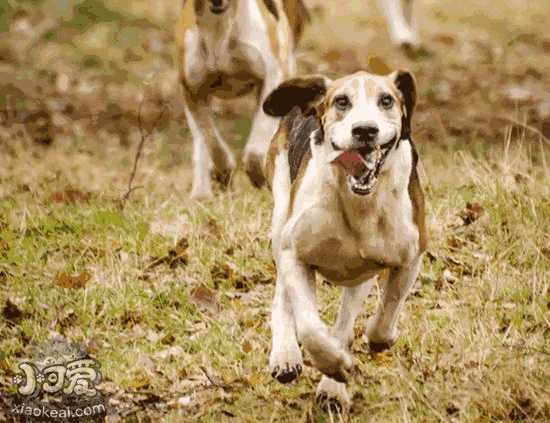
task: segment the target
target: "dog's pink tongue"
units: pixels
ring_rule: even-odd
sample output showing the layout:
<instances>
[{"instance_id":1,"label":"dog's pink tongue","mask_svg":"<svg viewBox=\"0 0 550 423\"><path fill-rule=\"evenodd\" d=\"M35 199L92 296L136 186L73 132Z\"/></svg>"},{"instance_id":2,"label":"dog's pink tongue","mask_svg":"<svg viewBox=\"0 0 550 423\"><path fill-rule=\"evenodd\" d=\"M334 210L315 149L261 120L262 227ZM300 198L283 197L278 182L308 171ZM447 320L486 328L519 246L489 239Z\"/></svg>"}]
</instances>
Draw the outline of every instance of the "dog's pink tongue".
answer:
<instances>
[{"instance_id":1,"label":"dog's pink tongue","mask_svg":"<svg viewBox=\"0 0 550 423\"><path fill-rule=\"evenodd\" d=\"M353 176L357 178L363 174L366 168L363 159L359 153L355 151L345 151L333 161L341 165L348 174Z\"/></svg>"}]
</instances>

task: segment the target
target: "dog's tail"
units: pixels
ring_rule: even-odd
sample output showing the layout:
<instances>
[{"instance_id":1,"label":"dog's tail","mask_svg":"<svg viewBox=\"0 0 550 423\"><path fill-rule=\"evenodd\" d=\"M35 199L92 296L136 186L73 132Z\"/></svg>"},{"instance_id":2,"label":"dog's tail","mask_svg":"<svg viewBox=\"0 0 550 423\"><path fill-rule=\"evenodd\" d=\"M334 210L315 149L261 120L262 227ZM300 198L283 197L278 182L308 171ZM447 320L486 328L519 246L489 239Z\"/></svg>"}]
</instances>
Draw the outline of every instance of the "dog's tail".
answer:
<instances>
[{"instance_id":1,"label":"dog's tail","mask_svg":"<svg viewBox=\"0 0 550 423\"><path fill-rule=\"evenodd\" d=\"M283 4L284 10L287 16L289 23L294 35L295 43L299 41L303 32L305 25L309 23L311 19L310 13L305 4L303 0L283 0Z\"/></svg>"}]
</instances>

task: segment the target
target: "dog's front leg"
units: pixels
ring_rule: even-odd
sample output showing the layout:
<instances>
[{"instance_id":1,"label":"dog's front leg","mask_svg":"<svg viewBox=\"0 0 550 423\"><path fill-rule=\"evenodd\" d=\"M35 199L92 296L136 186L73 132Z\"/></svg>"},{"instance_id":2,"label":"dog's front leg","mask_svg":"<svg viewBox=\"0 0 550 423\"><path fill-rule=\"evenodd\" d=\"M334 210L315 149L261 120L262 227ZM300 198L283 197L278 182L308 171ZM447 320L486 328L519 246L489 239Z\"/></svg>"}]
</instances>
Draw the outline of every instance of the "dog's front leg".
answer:
<instances>
[{"instance_id":1,"label":"dog's front leg","mask_svg":"<svg viewBox=\"0 0 550 423\"><path fill-rule=\"evenodd\" d=\"M300 375L303 367L302 356L296 337L294 320L290 303L285 285L282 280L282 277L278 276L277 278L271 318L272 342L272 346L269 363L272 376L282 383L289 383Z\"/></svg>"},{"instance_id":2,"label":"dog's front leg","mask_svg":"<svg viewBox=\"0 0 550 423\"><path fill-rule=\"evenodd\" d=\"M290 247L281 251L277 265L290 300L299 338L311 356L314 366L324 374L340 382L346 382L346 371L352 367L352 358L338 339L330 334L327 327L320 318L316 302L316 296L314 272L307 266L298 260L295 253Z\"/></svg>"},{"instance_id":3,"label":"dog's front leg","mask_svg":"<svg viewBox=\"0 0 550 423\"><path fill-rule=\"evenodd\" d=\"M278 124L278 120L264 113L262 105L264 101L271 92L282 82L283 78L281 72L277 71L272 73L274 75L269 75L264 82L259 97L258 107L253 120L251 130L243 155L243 160L244 168L254 186L259 187L263 185L265 178L263 174L263 161L271 140L276 131Z\"/></svg>"},{"instance_id":4,"label":"dog's front leg","mask_svg":"<svg viewBox=\"0 0 550 423\"><path fill-rule=\"evenodd\" d=\"M379 0L379 4L382 10L392 39L394 43L402 47L418 47L420 43L418 35L416 31L413 13L413 0Z\"/></svg>"},{"instance_id":5,"label":"dog's front leg","mask_svg":"<svg viewBox=\"0 0 550 423\"><path fill-rule=\"evenodd\" d=\"M184 110L187 121L193 140L193 179L191 197L195 199L205 199L213 197L211 181L212 171L215 170L215 176L223 185L227 185L229 181L231 173L235 167L235 160L232 153L219 134L214 124L209 105L207 100L196 100L186 92Z\"/></svg>"},{"instance_id":6,"label":"dog's front leg","mask_svg":"<svg viewBox=\"0 0 550 423\"><path fill-rule=\"evenodd\" d=\"M397 325L399 315L408 295L409 291L416 280L419 273L422 260L422 254L417 254L415 258L406 265L391 270L387 286L384 292L382 300L375 315L370 318L367 323L366 333L372 350L378 352L391 347L397 338L398 334Z\"/></svg>"},{"instance_id":7,"label":"dog's front leg","mask_svg":"<svg viewBox=\"0 0 550 423\"><path fill-rule=\"evenodd\" d=\"M349 288L344 288L337 319L331 330L332 334L336 337L345 348L349 348L354 338L354 327L355 321L362 309L364 300L370 291L376 278L376 277L355 287ZM338 382L324 375L319 384L316 391L316 400L321 406L348 410L351 403L345 383Z\"/></svg>"}]
</instances>

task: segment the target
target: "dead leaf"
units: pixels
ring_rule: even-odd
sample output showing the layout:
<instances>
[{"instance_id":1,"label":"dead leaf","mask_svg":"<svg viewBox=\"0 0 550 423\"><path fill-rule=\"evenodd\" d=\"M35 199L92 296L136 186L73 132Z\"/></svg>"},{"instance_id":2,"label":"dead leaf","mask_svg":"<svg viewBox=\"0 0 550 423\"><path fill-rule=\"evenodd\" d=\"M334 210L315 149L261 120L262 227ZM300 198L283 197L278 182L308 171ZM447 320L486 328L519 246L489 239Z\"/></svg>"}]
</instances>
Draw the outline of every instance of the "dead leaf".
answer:
<instances>
[{"instance_id":1,"label":"dead leaf","mask_svg":"<svg viewBox=\"0 0 550 423\"><path fill-rule=\"evenodd\" d=\"M2 311L2 315L5 320L12 324L17 324L24 318L25 314L18 306L8 299Z\"/></svg>"},{"instance_id":2,"label":"dead leaf","mask_svg":"<svg viewBox=\"0 0 550 423\"><path fill-rule=\"evenodd\" d=\"M54 192L50 197L50 201L57 203L67 203L67 204L83 202L87 202L92 198L92 194L88 192L84 192L79 190L70 188L66 188L65 190L59 191Z\"/></svg>"},{"instance_id":3,"label":"dead leaf","mask_svg":"<svg viewBox=\"0 0 550 423\"><path fill-rule=\"evenodd\" d=\"M484 208L478 203L467 203L465 209L461 211L459 215L463 222L463 225L469 225L474 222L478 220L484 213Z\"/></svg>"},{"instance_id":4,"label":"dead leaf","mask_svg":"<svg viewBox=\"0 0 550 423\"><path fill-rule=\"evenodd\" d=\"M212 290L202 285L192 288L190 295L190 299L197 307L203 311L207 311L214 312L218 310L218 305L215 294Z\"/></svg>"},{"instance_id":5,"label":"dead leaf","mask_svg":"<svg viewBox=\"0 0 550 423\"><path fill-rule=\"evenodd\" d=\"M243 343L242 348L243 352L248 353L252 351L252 346L249 340L245 340Z\"/></svg>"},{"instance_id":6,"label":"dead leaf","mask_svg":"<svg viewBox=\"0 0 550 423\"><path fill-rule=\"evenodd\" d=\"M386 75L392 72L391 71L391 70L387 64L380 58L376 56L370 56L368 62L367 68L371 73L381 75Z\"/></svg>"},{"instance_id":7,"label":"dead leaf","mask_svg":"<svg viewBox=\"0 0 550 423\"><path fill-rule=\"evenodd\" d=\"M146 273L152 269L162 264L167 264L172 270L180 266L186 266L188 263L188 258L187 249L189 245L187 238L181 238L177 243L174 248L169 249L168 254L161 257L154 258L146 267L144 271Z\"/></svg>"},{"instance_id":8,"label":"dead leaf","mask_svg":"<svg viewBox=\"0 0 550 423\"><path fill-rule=\"evenodd\" d=\"M85 271L77 275L70 275L66 273L62 272L58 273L55 278L54 281L55 284L64 288L70 288L75 289L82 288L89 282L91 278L91 274Z\"/></svg>"},{"instance_id":9,"label":"dead leaf","mask_svg":"<svg viewBox=\"0 0 550 423\"><path fill-rule=\"evenodd\" d=\"M445 34L440 34L433 37L433 39L434 41L439 42L448 46L451 46L455 44L455 38L449 35Z\"/></svg>"}]
</instances>

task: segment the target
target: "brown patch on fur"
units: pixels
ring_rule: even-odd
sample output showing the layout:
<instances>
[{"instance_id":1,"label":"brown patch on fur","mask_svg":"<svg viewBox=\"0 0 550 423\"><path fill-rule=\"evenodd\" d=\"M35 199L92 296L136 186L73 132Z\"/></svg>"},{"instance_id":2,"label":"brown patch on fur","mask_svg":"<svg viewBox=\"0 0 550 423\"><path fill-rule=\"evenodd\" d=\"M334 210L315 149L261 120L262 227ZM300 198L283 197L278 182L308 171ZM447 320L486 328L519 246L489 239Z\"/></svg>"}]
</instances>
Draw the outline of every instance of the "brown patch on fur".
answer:
<instances>
[{"instance_id":1,"label":"brown patch on fur","mask_svg":"<svg viewBox=\"0 0 550 423\"><path fill-rule=\"evenodd\" d=\"M271 49L275 57L280 57L280 48L279 39L277 33L277 19L273 15L268 6L267 2L265 0L259 2L260 10L267 27L268 35L270 41ZM287 57L281 57L285 65L284 68L286 68L287 61Z\"/></svg>"},{"instance_id":2,"label":"brown patch on fur","mask_svg":"<svg viewBox=\"0 0 550 423\"><path fill-rule=\"evenodd\" d=\"M198 15L202 15L202 14L204 10L204 6L205 0L193 0L194 5L194 9L195 11ZM184 0L184 4L185 2L190 0Z\"/></svg>"},{"instance_id":3,"label":"brown patch on fur","mask_svg":"<svg viewBox=\"0 0 550 423\"><path fill-rule=\"evenodd\" d=\"M302 159L294 181L292 183L291 187L290 200L289 211L289 215L292 215L295 198L298 190L300 186L310 160L311 160L312 156L311 150L308 150Z\"/></svg>"},{"instance_id":4,"label":"brown patch on fur","mask_svg":"<svg viewBox=\"0 0 550 423\"><path fill-rule=\"evenodd\" d=\"M419 247L421 252L427 251L428 237L425 219L425 204L424 195L417 172L418 154L412 140L410 141L413 158L411 173L409 178L408 191L413 207L413 219L419 231Z\"/></svg>"},{"instance_id":5,"label":"brown patch on fur","mask_svg":"<svg viewBox=\"0 0 550 423\"><path fill-rule=\"evenodd\" d=\"M264 4L271 14L272 13L276 20L280 19L279 18L279 12L276 5L274 0L263 0Z\"/></svg>"},{"instance_id":6,"label":"brown patch on fur","mask_svg":"<svg viewBox=\"0 0 550 423\"><path fill-rule=\"evenodd\" d=\"M182 76L185 68L185 60L183 51L184 47L185 35L188 30L196 25L196 15L194 1L192 0L184 0L182 10L180 14L180 17L176 26L175 37L176 49L178 66L180 71L180 77Z\"/></svg>"},{"instance_id":7,"label":"brown patch on fur","mask_svg":"<svg viewBox=\"0 0 550 423\"><path fill-rule=\"evenodd\" d=\"M283 7L288 19L290 27L292 31L294 38L295 44L299 41L303 33L304 28L306 24L310 22L311 18L308 10L303 1L304 0L283 0Z\"/></svg>"},{"instance_id":8,"label":"brown patch on fur","mask_svg":"<svg viewBox=\"0 0 550 423\"><path fill-rule=\"evenodd\" d=\"M267 182L270 188L272 188L272 182L274 174L276 157L281 153L286 153L288 150L288 139L290 131L290 124L291 120L289 114L282 119L276 132L272 139L266 156L264 168L264 175L266 175Z\"/></svg>"}]
</instances>

